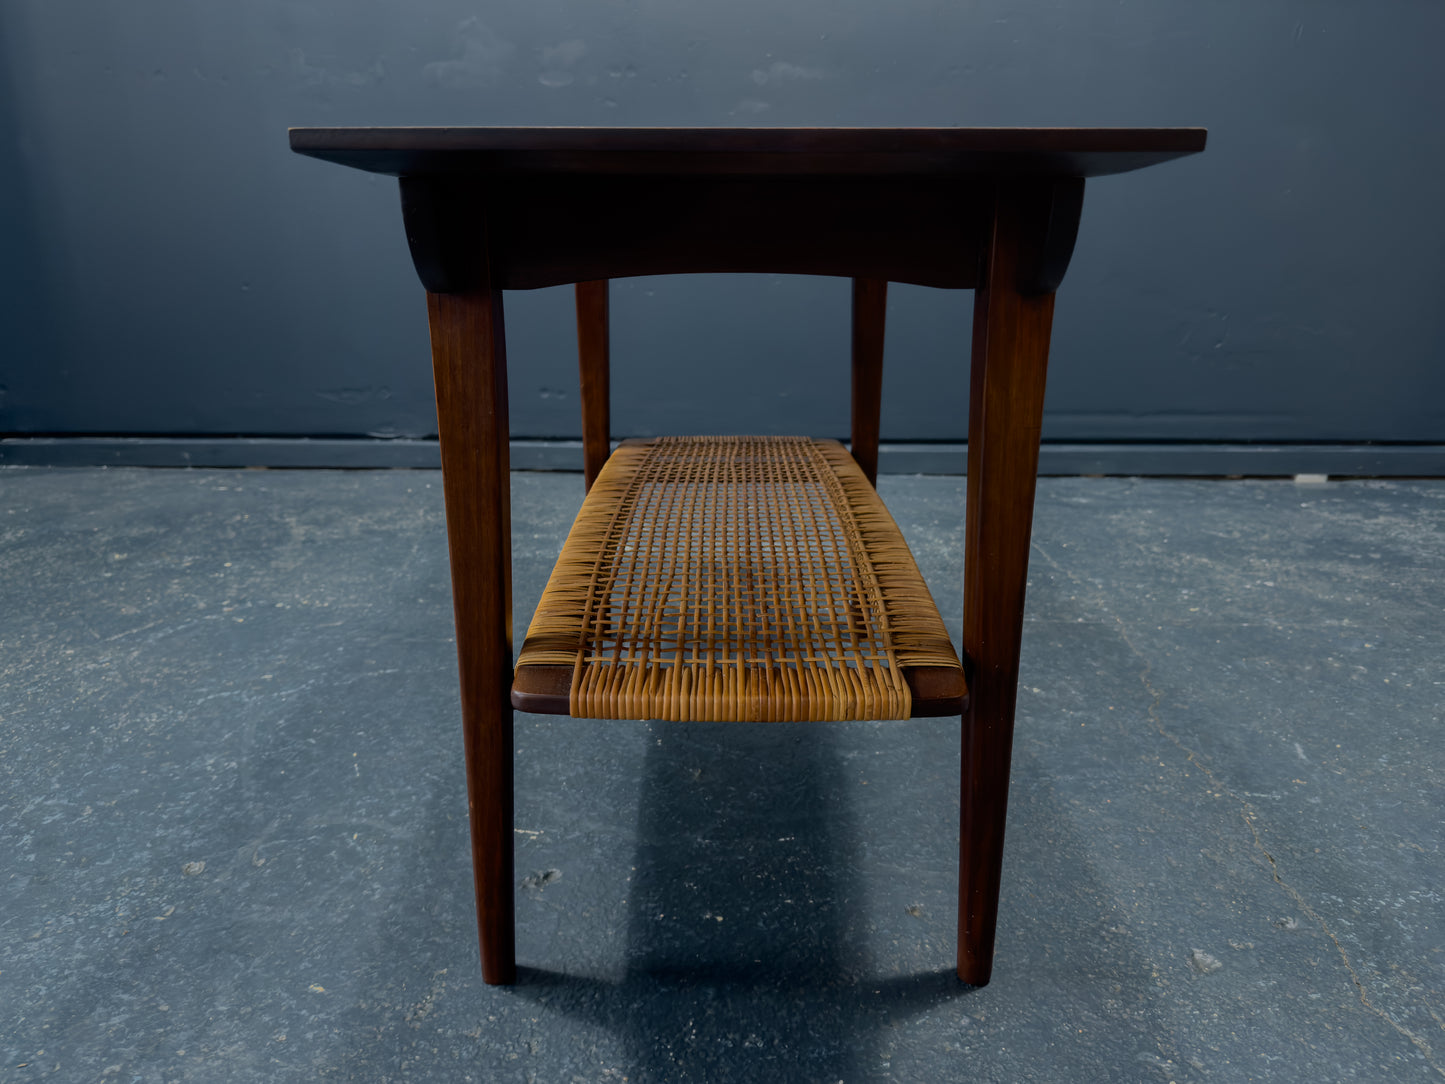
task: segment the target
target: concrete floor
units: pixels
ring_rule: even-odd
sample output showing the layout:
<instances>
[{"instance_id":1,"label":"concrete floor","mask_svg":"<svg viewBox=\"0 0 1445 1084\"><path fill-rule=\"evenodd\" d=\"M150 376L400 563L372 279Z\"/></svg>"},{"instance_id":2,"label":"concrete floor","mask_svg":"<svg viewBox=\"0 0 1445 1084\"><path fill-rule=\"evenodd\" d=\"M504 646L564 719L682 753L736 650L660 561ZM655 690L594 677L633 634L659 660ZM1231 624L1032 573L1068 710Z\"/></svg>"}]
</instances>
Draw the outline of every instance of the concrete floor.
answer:
<instances>
[{"instance_id":1,"label":"concrete floor","mask_svg":"<svg viewBox=\"0 0 1445 1084\"><path fill-rule=\"evenodd\" d=\"M0 469L0 1078L77 1080L648 1081L1427 1081L1445 1076L1445 859L1441 859L1445 483L1045 479L1040 484L996 970L990 987L972 990L952 978L958 773L957 720L819 725L610 724L518 715L516 737L519 985L485 988L476 959L441 487L434 472L48 470ZM884 477L881 486L958 636L962 479ZM517 614L524 625L582 493L578 475L518 474L514 479Z\"/></svg>"}]
</instances>

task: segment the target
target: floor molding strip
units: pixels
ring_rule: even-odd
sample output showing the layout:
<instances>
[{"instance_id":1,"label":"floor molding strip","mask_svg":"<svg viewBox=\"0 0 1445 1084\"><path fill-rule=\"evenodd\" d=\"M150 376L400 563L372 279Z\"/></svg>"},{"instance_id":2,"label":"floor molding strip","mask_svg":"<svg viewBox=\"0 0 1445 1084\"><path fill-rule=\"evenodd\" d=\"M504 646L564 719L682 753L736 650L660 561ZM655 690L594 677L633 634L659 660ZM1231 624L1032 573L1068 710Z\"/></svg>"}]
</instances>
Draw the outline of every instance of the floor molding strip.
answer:
<instances>
[{"instance_id":1,"label":"floor molding strip","mask_svg":"<svg viewBox=\"0 0 1445 1084\"><path fill-rule=\"evenodd\" d=\"M1040 452L1040 475L1052 476L1083 475L1269 477L1325 475L1333 477L1445 477L1445 444L1238 444L1058 443L1045 441ZM437 441L419 439L63 437L0 438L0 466L349 469L435 469L440 465ZM895 474L965 474L966 444L921 442L880 445L879 472ZM570 440L516 440L511 443L512 469L581 471L582 442Z\"/></svg>"}]
</instances>

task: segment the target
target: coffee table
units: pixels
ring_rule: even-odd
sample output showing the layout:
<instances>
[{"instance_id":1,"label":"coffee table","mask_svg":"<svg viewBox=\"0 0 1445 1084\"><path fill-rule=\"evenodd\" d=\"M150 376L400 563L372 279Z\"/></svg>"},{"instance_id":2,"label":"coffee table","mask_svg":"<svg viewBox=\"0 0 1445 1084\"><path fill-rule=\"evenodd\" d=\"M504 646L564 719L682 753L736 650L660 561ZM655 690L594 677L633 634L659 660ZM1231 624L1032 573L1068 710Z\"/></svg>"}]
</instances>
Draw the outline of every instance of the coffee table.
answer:
<instances>
[{"instance_id":1,"label":"coffee table","mask_svg":"<svg viewBox=\"0 0 1445 1084\"><path fill-rule=\"evenodd\" d=\"M992 969L1027 568L1053 301L1073 253L1086 179L1153 166L1204 149L1204 129L961 129L299 128L289 134L295 152L399 179L403 218L414 266L427 292L455 613L479 933L485 982L515 980L512 764L512 708L615 718L750 719L765 726L806 719L962 715L960 862L957 973L966 983L987 984ZM843 276L853 279L852 445L801 438L694 438L609 444L608 279L694 272L766 272ZM888 281L974 291L965 524L963 658L956 655L905 544L875 492L884 313ZM515 666L512 647L507 379L502 291L576 283L587 497Z\"/></svg>"}]
</instances>

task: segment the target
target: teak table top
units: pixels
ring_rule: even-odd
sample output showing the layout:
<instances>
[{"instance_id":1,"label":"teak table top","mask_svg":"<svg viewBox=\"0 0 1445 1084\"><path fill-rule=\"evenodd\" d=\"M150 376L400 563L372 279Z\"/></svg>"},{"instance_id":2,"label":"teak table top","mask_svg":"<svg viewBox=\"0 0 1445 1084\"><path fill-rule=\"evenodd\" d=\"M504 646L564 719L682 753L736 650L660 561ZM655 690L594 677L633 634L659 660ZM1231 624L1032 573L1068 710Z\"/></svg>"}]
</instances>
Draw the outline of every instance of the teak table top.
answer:
<instances>
[{"instance_id":1,"label":"teak table top","mask_svg":"<svg viewBox=\"0 0 1445 1084\"><path fill-rule=\"evenodd\" d=\"M904 175L911 174L974 176L987 175L1096 177L1135 170L1204 150L1207 132L1200 128L611 128L574 127L377 127L373 128L291 128L290 148L297 153L368 171L395 176L448 173L721 174Z\"/></svg>"}]
</instances>

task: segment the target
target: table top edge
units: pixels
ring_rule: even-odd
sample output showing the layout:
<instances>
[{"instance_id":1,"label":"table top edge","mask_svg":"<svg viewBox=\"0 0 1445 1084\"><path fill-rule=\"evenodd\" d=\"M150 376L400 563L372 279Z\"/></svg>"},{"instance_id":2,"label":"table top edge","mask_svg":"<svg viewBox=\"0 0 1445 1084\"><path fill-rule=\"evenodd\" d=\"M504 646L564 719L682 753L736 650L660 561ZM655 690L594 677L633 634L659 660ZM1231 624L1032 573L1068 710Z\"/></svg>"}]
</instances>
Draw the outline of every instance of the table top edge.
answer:
<instances>
[{"instance_id":1,"label":"table top edge","mask_svg":"<svg viewBox=\"0 0 1445 1084\"><path fill-rule=\"evenodd\" d=\"M742 173L765 174L897 174L978 176L1019 174L1090 177L1131 171L1203 151L1208 136L1205 128L792 128L410 127L301 127L288 130L290 146L295 153L371 172L397 176L431 174L546 173L580 175L623 172L683 174Z\"/></svg>"}]
</instances>

